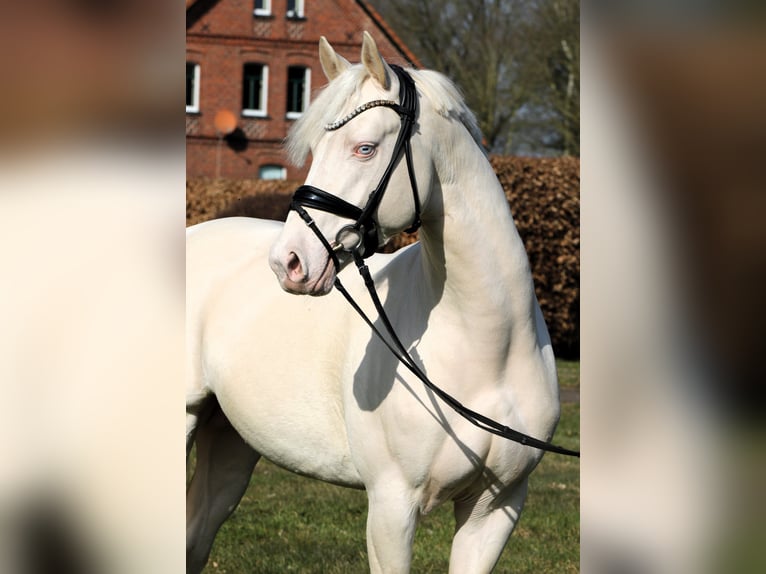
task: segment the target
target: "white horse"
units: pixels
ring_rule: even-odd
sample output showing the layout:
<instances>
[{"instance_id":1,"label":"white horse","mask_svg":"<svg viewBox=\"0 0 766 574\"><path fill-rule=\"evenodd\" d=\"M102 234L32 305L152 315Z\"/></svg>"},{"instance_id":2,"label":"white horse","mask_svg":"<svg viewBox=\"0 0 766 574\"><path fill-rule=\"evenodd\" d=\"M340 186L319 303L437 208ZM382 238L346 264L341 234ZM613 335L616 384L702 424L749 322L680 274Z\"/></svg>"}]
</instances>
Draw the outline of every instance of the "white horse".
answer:
<instances>
[{"instance_id":1,"label":"white horse","mask_svg":"<svg viewBox=\"0 0 766 574\"><path fill-rule=\"evenodd\" d=\"M489 434L468 422L443 403L393 357L332 286L337 272L324 245L294 211L285 223L239 218L210 221L187 230L187 278L188 336L187 453L196 440L196 470L187 492L187 570L198 573L206 563L216 532L241 499L257 460L262 456L291 471L340 485L365 489L368 496L367 543L371 572L408 572L417 519L444 502L453 501L456 526L450 557L450 573L491 572L522 511L529 477L543 451ZM392 255L373 255L368 262L387 312L400 337L429 378L468 407L534 437L550 441L559 417L558 384L550 341L533 288L528 261L502 189L482 149L475 120L450 82L435 72L409 70L418 90L418 113L411 145L423 216L419 242ZM306 183L331 191L356 206L363 206L390 159L401 121L395 112L383 106L371 108L336 131L324 128L368 101L397 99L399 81L365 32L360 64L350 66L322 37L319 53L329 84L292 130L288 144L293 157L314 156ZM397 165L375 217L381 243L413 222L413 196L403 159ZM349 220L308 208L322 233L330 240ZM342 274L347 288L373 318L375 313L353 268ZM326 297L299 297L285 292L299 293Z\"/></svg>"}]
</instances>

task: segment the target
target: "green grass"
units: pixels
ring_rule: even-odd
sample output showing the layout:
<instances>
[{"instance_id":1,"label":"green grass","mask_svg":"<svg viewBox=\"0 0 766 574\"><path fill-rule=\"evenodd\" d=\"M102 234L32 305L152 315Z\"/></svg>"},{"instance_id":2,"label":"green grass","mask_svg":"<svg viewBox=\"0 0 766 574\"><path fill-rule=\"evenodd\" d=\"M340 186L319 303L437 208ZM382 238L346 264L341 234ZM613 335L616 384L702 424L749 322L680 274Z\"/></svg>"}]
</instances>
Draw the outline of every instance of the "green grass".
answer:
<instances>
[{"instance_id":1,"label":"green grass","mask_svg":"<svg viewBox=\"0 0 766 574\"><path fill-rule=\"evenodd\" d=\"M559 386L562 388L579 390L580 382L580 366L579 361L569 361L558 359L556 361L559 380Z\"/></svg>"},{"instance_id":2,"label":"green grass","mask_svg":"<svg viewBox=\"0 0 766 574\"><path fill-rule=\"evenodd\" d=\"M346 489L294 475L262 459L257 466L248 489L239 507L220 530L205 573L243 573L274 574L288 572L327 574L359 573L368 571L365 537L366 497L365 492ZM571 573L579 571L579 460L548 453L530 478L530 488L525 510L496 568L495 573ZM451 539L454 527L451 505L444 505L422 520L417 532L413 554L412 573L442 573L447 571ZM579 404L565 402L554 442L568 448L579 449ZM579 388L579 362L558 361L561 387Z\"/></svg>"}]
</instances>

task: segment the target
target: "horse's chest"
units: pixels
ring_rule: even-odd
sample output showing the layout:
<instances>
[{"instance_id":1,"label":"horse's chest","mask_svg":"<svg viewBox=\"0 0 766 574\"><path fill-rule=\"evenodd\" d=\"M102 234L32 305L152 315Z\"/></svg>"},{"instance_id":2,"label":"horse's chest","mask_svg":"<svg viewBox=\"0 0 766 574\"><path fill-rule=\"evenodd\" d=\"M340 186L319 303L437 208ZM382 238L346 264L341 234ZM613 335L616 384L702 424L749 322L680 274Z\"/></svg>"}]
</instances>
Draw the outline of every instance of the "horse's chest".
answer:
<instances>
[{"instance_id":1,"label":"horse's chest","mask_svg":"<svg viewBox=\"0 0 766 574\"><path fill-rule=\"evenodd\" d=\"M349 440L362 474L373 478L393 469L414 487L422 489L425 505L436 504L459 493L476 481L487 465L493 445L493 436L469 423L425 389L421 382L402 377L400 373L386 381L378 380L379 388L354 395L353 388L349 393L347 414ZM497 475L506 473L500 468Z\"/></svg>"}]
</instances>

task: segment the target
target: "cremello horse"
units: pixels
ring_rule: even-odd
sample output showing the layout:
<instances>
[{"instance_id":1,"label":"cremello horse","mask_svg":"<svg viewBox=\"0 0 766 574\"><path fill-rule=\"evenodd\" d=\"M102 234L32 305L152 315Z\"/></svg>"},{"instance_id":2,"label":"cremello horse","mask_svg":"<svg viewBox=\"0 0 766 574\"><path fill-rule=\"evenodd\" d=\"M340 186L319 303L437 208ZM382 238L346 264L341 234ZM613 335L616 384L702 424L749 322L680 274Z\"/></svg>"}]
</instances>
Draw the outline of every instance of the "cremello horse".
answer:
<instances>
[{"instance_id":1,"label":"cremello horse","mask_svg":"<svg viewBox=\"0 0 766 574\"><path fill-rule=\"evenodd\" d=\"M187 275L188 337L187 452L196 440L196 470L187 492L187 568L191 573L202 570L219 527L238 504L260 455L291 471L333 483L366 490L368 497L367 542L371 572L408 573L417 519L444 502L453 501L456 524L450 559L450 573L487 573L494 567L522 511L529 476L543 452L500 438L475 427L448 408L394 359L333 287L336 271L325 247L294 211L284 224L236 217L204 223L187 230ZM392 255L375 255L368 260L386 309L403 343L432 380L468 407L539 439L550 440L560 415L554 356L533 288L528 261L501 187L481 148L475 120L452 85L437 72L409 70L417 85L419 110L411 144L422 209L421 241ZM321 39L320 60L330 83L292 130L288 144L294 158L314 154L307 182L361 207L391 157L400 122L396 113L383 106L367 110L338 130L324 128L367 101L398 99L398 80L366 33L359 65L351 65ZM381 242L411 224L414 201L404 159L397 166L376 216ZM349 221L328 213L308 209L328 241ZM341 275L357 302L369 301L353 267ZM361 304L375 318L371 304Z\"/></svg>"}]
</instances>

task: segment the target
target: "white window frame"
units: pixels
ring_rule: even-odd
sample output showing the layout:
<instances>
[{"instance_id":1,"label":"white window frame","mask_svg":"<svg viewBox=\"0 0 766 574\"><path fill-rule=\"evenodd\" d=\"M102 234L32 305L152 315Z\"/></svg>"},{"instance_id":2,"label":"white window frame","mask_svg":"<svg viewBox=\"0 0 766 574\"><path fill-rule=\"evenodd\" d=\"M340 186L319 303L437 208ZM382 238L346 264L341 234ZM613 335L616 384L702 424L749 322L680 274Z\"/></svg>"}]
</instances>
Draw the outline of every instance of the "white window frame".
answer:
<instances>
[{"instance_id":1,"label":"white window frame","mask_svg":"<svg viewBox=\"0 0 766 574\"><path fill-rule=\"evenodd\" d=\"M287 18L303 18L305 15L305 4L304 0L295 0L295 10L287 10L286 14Z\"/></svg>"},{"instance_id":2,"label":"white window frame","mask_svg":"<svg viewBox=\"0 0 766 574\"><path fill-rule=\"evenodd\" d=\"M194 66L194 84L192 94L192 105L186 105L186 113L199 113L200 78L200 64L192 61L186 61L187 65L192 63Z\"/></svg>"},{"instance_id":3,"label":"white window frame","mask_svg":"<svg viewBox=\"0 0 766 574\"><path fill-rule=\"evenodd\" d=\"M275 164L264 164L259 167L258 172L258 178L265 181L274 180L285 180L287 175L285 167ZM270 177L266 178L262 177L262 173L264 169L268 169L273 170L274 173L279 173L279 177Z\"/></svg>"},{"instance_id":4,"label":"white window frame","mask_svg":"<svg viewBox=\"0 0 766 574\"><path fill-rule=\"evenodd\" d=\"M291 120L300 118L306 110L308 106L311 92L311 68L307 67L304 67L304 82L303 105L303 110L299 112L291 111L286 111L286 118Z\"/></svg>"},{"instance_id":5,"label":"white window frame","mask_svg":"<svg viewBox=\"0 0 766 574\"><path fill-rule=\"evenodd\" d=\"M269 70L268 65L257 62L246 62L245 64L256 64L261 66L262 70L261 93L261 97L258 99L262 101L262 109L253 109L243 108L241 112L242 116L247 117L267 117L269 84ZM244 63L243 65L243 80L244 82Z\"/></svg>"},{"instance_id":6,"label":"white window frame","mask_svg":"<svg viewBox=\"0 0 766 574\"><path fill-rule=\"evenodd\" d=\"M271 0L264 0L263 5L265 6L262 8L254 8L253 12L254 16L271 16L272 12L271 11Z\"/></svg>"}]
</instances>

